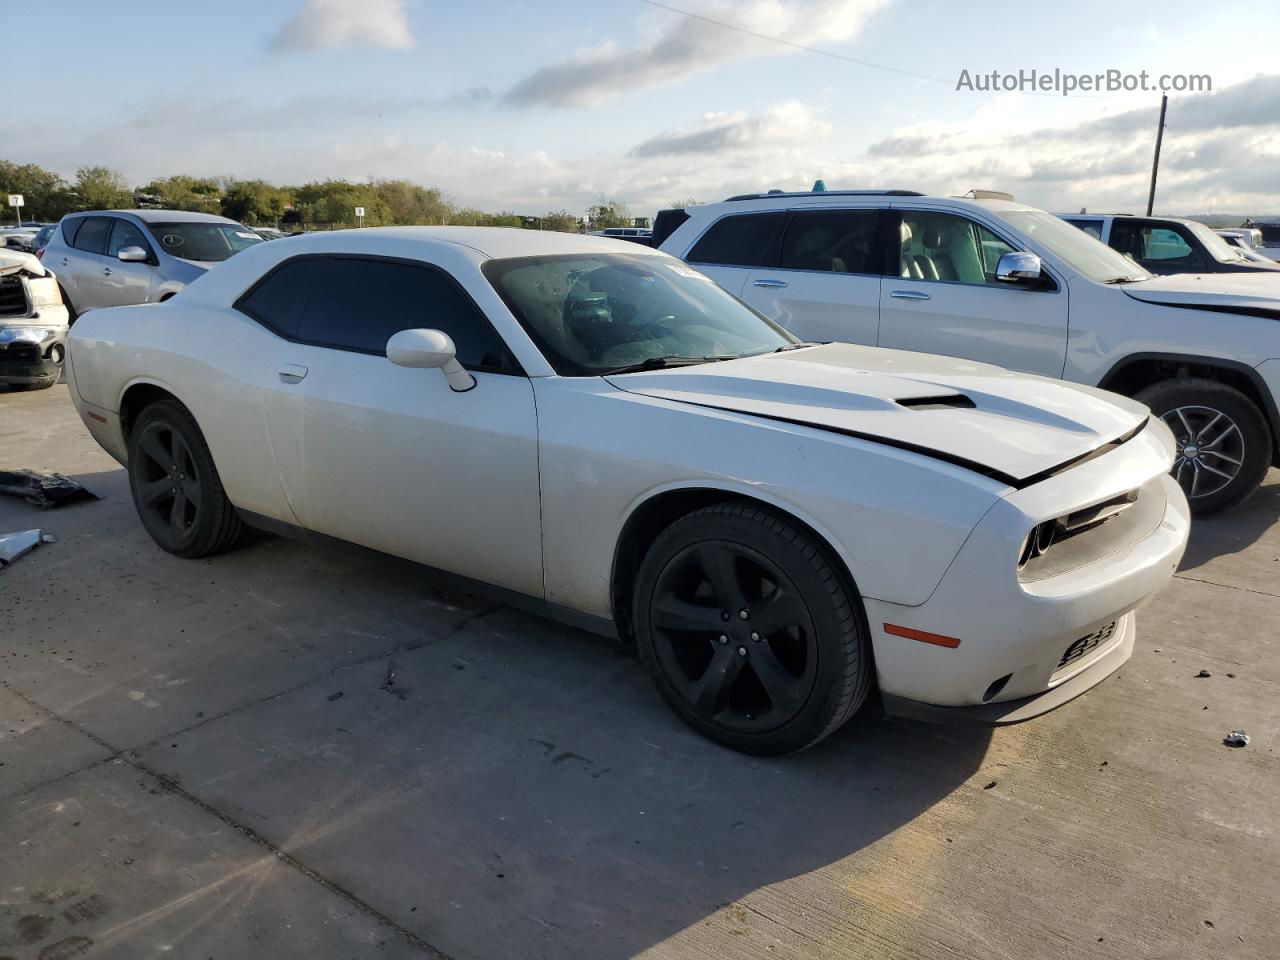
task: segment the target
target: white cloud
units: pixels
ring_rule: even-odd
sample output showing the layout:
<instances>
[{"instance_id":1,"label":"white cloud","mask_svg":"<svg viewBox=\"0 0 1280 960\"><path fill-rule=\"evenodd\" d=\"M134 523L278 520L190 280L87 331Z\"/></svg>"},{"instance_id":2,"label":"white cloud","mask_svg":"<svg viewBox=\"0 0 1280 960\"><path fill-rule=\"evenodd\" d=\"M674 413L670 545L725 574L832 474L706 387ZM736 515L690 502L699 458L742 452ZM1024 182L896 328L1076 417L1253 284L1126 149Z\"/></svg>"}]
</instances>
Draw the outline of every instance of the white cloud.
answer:
<instances>
[{"instance_id":1,"label":"white cloud","mask_svg":"<svg viewBox=\"0 0 1280 960\"><path fill-rule=\"evenodd\" d=\"M370 47L390 49L408 49L415 44L409 25L405 0L306 0L300 10L278 30L271 41L271 48L278 50L307 50Z\"/></svg>"},{"instance_id":2,"label":"white cloud","mask_svg":"<svg viewBox=\"0 0 1280 960\"><path fill-rule=\"evenodd\" d=\"M795 53L797 49L700 20L664 12L663 28L652 40L626 47L613 41L578 51L565 61L540 68L513 87L505 96L506 103L521 106L589 107L599 105L615 94L672 83L724 63L747 58ZM689 2L690 10L756 33L807 46L845 42L857 35L871 15L887 4L889 0L750 0L715 0L695 5Z\"/></svg>"},{"instance_id":3,"label":"white cloud","mask_svg":"<svg viewBox=\"0 0 1280 960\"><path fill-rule=\"evenodd\" d=\"M768 108L756 118L740 113L707 113L695 127L661 133L639 144L630 151L632 157L648 157L719 153L725 151L750 151L791 146L809 146L830 134L831 126L820 119L816 109L797 101L791 101Z\"/></svg>"}]
</instances>

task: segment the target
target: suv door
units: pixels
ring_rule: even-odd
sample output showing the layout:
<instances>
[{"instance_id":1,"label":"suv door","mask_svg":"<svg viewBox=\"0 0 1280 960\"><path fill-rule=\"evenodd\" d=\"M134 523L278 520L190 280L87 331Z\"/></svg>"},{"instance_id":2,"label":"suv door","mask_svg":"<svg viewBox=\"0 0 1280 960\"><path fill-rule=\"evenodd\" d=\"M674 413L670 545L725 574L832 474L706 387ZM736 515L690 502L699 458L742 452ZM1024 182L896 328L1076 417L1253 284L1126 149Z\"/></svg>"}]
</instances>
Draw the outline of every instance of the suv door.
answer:
<instances>
[{"instance_id":1,"label":"suv door","mask_svg":"<svg viewBox=\"0 0 1280 960\"><path fill-rule=\"evenodd\" d=\"M793 211L785 225L773 264L751 271L739 296L772 320L803 339L818 342L837 340L875 346L878 334L880 289L883 258L876 234L881 213L875 208L832 209L824 208Z\"/></svg>"},{"instance_id":2,"label":"suv door","mask_svg":"<svg viewBox=\"0 0 1280 960\"><path fill-rule=\"evenodd\" d=\"M896 239L887 257L890 266L881 289L879 346L935 353L992 363L1015 370L1060 378L1064 370L1068 324L1068 296L1065 287L1051 278L1040 288L997 281L994 274L1001 254L1020 248L981 223L956 213L917 209L897 209L888 234Z\"/></svg>"},{"instance_id":3,"label":"suv door","mask_svg":"<svg viewBox=\"0 0 1280 960\"><path fill-rule=\"evenodd\" d=\"M301 524L312 530L534 596L543 595L536 413L532 386L480 310L448 272L416 261L334 255L326 259L302 314L296 340L281 353L280 379L291 382L299 398L300 424L283 415L272 420L273 447L286 458L285 481ZM456 393L439 370L400 367L386 359L386 342L394 333L411 328L438 328L453 337L459 360L478 381L472 390Z\"/></svg>"},{"instance_id":4,"label":"suv door","mask_svg":"<svg viewBox=\"0 0 1280 960\"><path fill-rule=\"evenodd\" d=\"M1181 224L1137 219L1116 219L1113 223L1108 245L1127 255L1153 273L1164 274L1199 272L1214 266L1201 251L1198 241Z\"/></svg>"},{"instance_id":5,"label":"suv door","mask_svg":"<svg viewBox=\"0 0 1280 960\"><path fill-rule=\"evenodd\" d=\"M684 258L730 293L740 296L751 269L765 263L776 246L776 238L786 216L785 211L758 211L724 216L712 224L693 245Z\"/></svg>"},{"instance_id":6,"label":"suv door","mask_svg":"<svg viewBox=\"0 0 1280 960\"><path fill-rule=\"evenodd\" d=\"M101 294L98 286L102 269L110 264L106 252L113 218L104 216L90 216L63 221L63 235L65 243L49 266L55 273L70 297L77 314L101 305L98 300Z\"/></svg>"},{"instance_id":7,"label":"suv door","mask_svg":"<svg viewBox=\"0 0 1280 960\"><path fill-rule=\"evenodd\" d=\"M134 223L123 218L115 217L112 222L106 253L109 261L101 270L97 281L99 293L97 306L108 306L136 304L149 302L155 276L155 254L143 231ZM129 247L139 247L148 253L147 261L121 261L118 257L119 251Z\"/></svg>"}]
</instances>

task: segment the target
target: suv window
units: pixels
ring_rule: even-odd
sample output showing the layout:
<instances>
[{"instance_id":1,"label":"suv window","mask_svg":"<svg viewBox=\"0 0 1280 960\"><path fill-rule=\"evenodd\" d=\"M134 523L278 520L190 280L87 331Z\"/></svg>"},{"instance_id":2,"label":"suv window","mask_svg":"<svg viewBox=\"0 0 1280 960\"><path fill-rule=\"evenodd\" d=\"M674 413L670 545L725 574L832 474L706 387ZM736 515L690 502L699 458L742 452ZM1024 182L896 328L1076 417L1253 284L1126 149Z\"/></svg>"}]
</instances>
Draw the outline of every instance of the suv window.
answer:
<instances>
[{"instance_id":1,"label":"suv window","mask_svg":"<svg viewBox=\"0 0 1280 960\"><path fill-rule=\"evenodd\" d=\"M464 366L512 373L515 363L485 317L451 276L436 268L396 261L367 258L331 257L325 263L315 293L304 310L297 338L309 343L353 351L383 355L390 337L401 330L417 328L440 329L453 339L459 360Z\"/></svg>"},{"instance_id":2,"label":"suv window","mask_svg":"<svg viewBox=\"0 0 1280 960\"><path fill-rule=\"evenodd\" d=\"M129 221L118 218L114 218L108 246L107 254L111 256L117 256L119 251L127 247L140 247L150 254L150 246L139 228Z\"/></svg>"},{"instance_id":3,"label":"suv window","mask_svg":"<svg viewBox=\"0 0 1280 960\"><path fill-rule=\"evenodd\" d=\"M297 338L300 318L310 296L318 268L327 259L322 257L304 257L286 262L261 280L235 303L236 308L285 338Z\"/></svg>"},{"instance_id":4,"label":"suv window","mask_svg":"<svg viewBox=\"0 0 1280 960\"><path fill-rule=\"evenodd\" d=\"M1069 223L1077 227L1087 234L1097 239L1101 240L1102 226L1101 220L1091 220L1068 218L1063 218Z\"/></svg>"},{"instance_id":5,"label":"suv window","mask_svg":"<svg viewBox=\"0 0 1280 960\"><path fill-rule=\"evenodd\" d=\"M108 236L113 218L103 217L90 217L84 219L75 237L74 248L96 254L105 254Z\"/></svg>"},{"instance_id":6,"label":"suv window","mask_svg":"<svg viewBox=\"0 0 1280 960\"><path fill-rule=\"evenodd\" d=\"M1139 261L1149 260L1156 261L1184 259L1192 256L1193 250L1178 232L1172 229L1145 224L1115 222L1112 229L1111 246Z\"/></svg>"},{"instance_id":7,"label":"suv window","mask_svg":"<svg viewBox=\"0 0 1280 960\"><path fill-rule=\"evenodd\" d=\"M958 215L928 212L903 211L900 232L900 251L897 275L908 278L976 284L996 284L995 271L1000 255L1015 249L983 226Z\"/></svg>"},{"instance_id":8,"label":"suv window","mask_svg":"<svg viewBox=\"0 0 1280 960\"><path fill-rule=\"evenodd\" d=\"M880 274L880 260L876 246L877 210L862 210L802 211L794 214L782 242L779 263L780 268L856 274Z\"/></svg>"},{"instance_id":9,"label":"suv window","mask_svg":"<svg viewBox=\"0 0 1280 960\"><path fill-rule=\"evenodd\" d=\"M77 218L67 219L62 222L62 232L64 241L67 246L73 247L78 232L86 218Z\"/></svg>"},{"instance_id":10,"label":"suv window","mask_svg":"<svg viewBox=\"0 0 1280 960\"><path fill-rule=\"evenodd\" d=\"M688 262L720 265L754 267L762 264L766 255L770 241L785 214L780 211L768 213L740 214L725 217L714 223L694 246L687 258Z\"/></svg>"}]
</instances>

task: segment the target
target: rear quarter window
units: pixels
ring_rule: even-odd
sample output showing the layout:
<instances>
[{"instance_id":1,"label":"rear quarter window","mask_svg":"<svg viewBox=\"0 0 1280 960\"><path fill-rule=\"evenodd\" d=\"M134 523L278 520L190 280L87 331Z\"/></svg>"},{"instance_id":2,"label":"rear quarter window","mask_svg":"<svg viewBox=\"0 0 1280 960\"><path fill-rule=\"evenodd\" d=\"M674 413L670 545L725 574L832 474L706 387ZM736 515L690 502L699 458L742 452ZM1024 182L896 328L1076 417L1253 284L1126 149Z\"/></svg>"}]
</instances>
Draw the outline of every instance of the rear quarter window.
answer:
<instances>
[{"instance_id":1,"label":"rear quarter window","mask_svg":"<svg viewBox=\"0 0 1280 960\"><path fill-rule=\"evenodd\" d=\"M686 258L689 262L732 266L755 267L763 263L785 214L781 212L768 213L737 214L724 217L714 223L696 243Z\"/></svg>"},{"instance_id":2,"label":"rear quarter window","mask_svg":"<svg viewBox=\"0 0 1280 960\"><path fill-rule=\"evenodd\" d=\"M62 234L64 243L68 246L74 247L75 239L77 234L86 219L82 217L64 220L62 224Z\"/></svg>"},{"instance_id":3,"label":"rear quarter window","mask_svg":"<svg viewBox=\"0 0 1280 960\"><path fill-rule=\"evenodd\" d=\"M272 331L286 338L296 338L301 318L319 274L319 267L327 258L304 257L285 262L260 280L235 303L236 308Z\"/></svg>"}]
</instances>

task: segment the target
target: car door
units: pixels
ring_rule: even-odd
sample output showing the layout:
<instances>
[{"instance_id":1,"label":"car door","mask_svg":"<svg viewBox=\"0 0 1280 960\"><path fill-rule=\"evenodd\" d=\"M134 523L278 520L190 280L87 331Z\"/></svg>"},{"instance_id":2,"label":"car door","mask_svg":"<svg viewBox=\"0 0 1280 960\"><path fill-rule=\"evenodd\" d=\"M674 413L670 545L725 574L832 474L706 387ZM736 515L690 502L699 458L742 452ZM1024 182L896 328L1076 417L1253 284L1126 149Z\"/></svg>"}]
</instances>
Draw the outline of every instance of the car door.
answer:
<instances>
[{"instance_id":1,"label":"car door","mask_svg":"<svg viewBox=\"0 0 1280 960\"><path fill-rule=\"evenodd\" d=\"M726 290L735 295L741 295L751 270L765 262L776 244L778 233L782 227L786 216L785 211L767 211L727 215L714 222L700 237L683 257Z\"/></svg>"},{"instance_id":2,"label":"car door","mask_svg":"<svg viewBox=\"0 0 1280 960\"><path fill-rule=\"evenodd\" d=\"M1113 222L1109 243L1116 250L1127 255L1153 273L1164 274L1199 272L1214 266L1199 250L1199 245L1187 230L1179 224L1138 219L1117 220Z\"/></svg>"},{"instance_id":3,"label":"car door","mask_svg":"<svg viewBox=\"0 0 1280 960\"><path fill-rule=\"evenodd\" d=\"M98 288L97 305L105 307L149 302L155 275L155 255L149 242L140 228L129 220L113 217L106 252L107 262L101 267L97 280ZM146 261L121 261L118 256L120 251L131 247L141 248L149 255Z\"/></svg>"},{"instance_id":4,"label":"car door","mask_svg":"<svg viewBox=\"0 0 1280 960\"><path fill-rule=\"evenodd\" d=\"M53 263L48 264L58 277L71 298L75 310L81 313L101 305L100 298L102 294L99 282L102 278L102 270L111 264L106 255L113 217L93 216L70 220L64 226L64 237L70 241ZM75 226L73 237L67 234L67 224Z\"/></svg>"},{"instance_id":5,"label":"car door","mask_svg":"<svg viewBox=\"0 0 1280 960\"><path fill-rule=\"evenodd\" d=\"M985 225L960 214L920 209L899 209L888 234L896 238L881 292L879 346L941 354L991 363L1020 371L1061 378L1064 368L1068 327L1068 298L1065 286L1048 274L1043 285L1033 286L996 281L995 269L1001 254L1018 249L1017 244Z\"/></svg>"},{"instance_id":6,"label":"car door","mask_svg":"<svg viewBox=\"0 0 1280 960\"><path fill-rule=\"evenodd\" d=\"M792 212L784 227L773 263L751 271L740 294L742 299L801 339L816 342L839 341L875 345L878 337L882 257L877 237L879 211L872 207L844 209L822 208Z\"/></svg>"},{"instance_id":7,"label":"car door","mask_svg":"<svg viewBox=\"0 0 1280 960\"><path fill-rule=\"evenodd\" d=\"M280 355L280 377L296 387L297 405L284 400L272 426L273 446L285 462L284 477L301 524L312 530L530 595L542 596L542 565L536 417L532 386L477 306L448 272L420 262L368 257L327 257L301 318L297 339ZM386 359L386 342L395 332L415 328L443 329L454 341L459 361L472 372L477 384L466 392L454 392L440 370L399 367Z\"/></svg>"}]
</instances>

